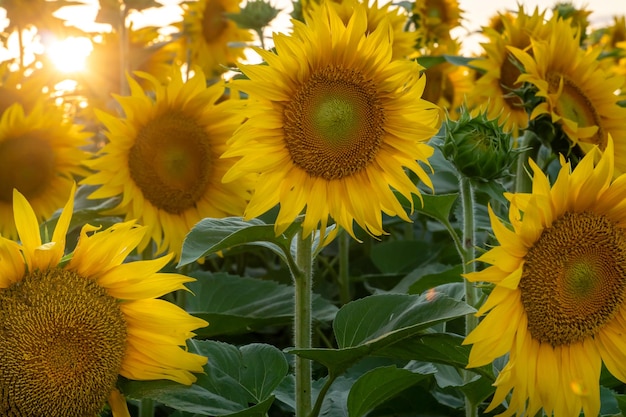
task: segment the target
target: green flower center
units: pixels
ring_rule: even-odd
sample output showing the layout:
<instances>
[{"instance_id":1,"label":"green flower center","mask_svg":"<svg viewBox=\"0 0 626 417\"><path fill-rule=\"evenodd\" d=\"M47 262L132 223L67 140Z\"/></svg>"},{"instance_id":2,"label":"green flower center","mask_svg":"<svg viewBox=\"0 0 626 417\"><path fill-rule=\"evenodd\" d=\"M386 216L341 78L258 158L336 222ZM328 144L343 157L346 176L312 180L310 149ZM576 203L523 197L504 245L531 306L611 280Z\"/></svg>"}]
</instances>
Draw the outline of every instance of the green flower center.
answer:
<instances>
[{"instance_id":1,"label":"green flower center","mask_svg":"<svg viewBox=\"0 0 626 417\"><path fill-rule=\"evenodd\" d=\"M296 93L284 110L284 129L286 145L293 162L312 176L330 180L340 179L353 174L363 169L375 158L383 139L385 118L384 109L373 82L364 78L360 72L338 66L328 66L312 75Z\"/></svg>"},{"instance_id":2,"label":"green flower center","mask_svg":"<svg viewBox=\"0 0 626 417\"><path fill-rule=\"evenodd\" d=\"M50 181L55 175L55 153L49 142L43 138L44 132L33 131L25 135L4 140L0 144L0 201L11 204L13 189L20 191L26 198L31 200L37 197L46 190Z\"/></svg>"},{"instance_id":3,"label":"green flower center","mask_svg":"<svg viewBox=\"0 0 626 417\"><path fill-rule=\"evenodd\" d=\"M605 136L603 132L601 117L587 95L573 82L569 78L557 73L550 73L547 77L549 84L549 91L552 93L558 91L562 78L563 82L562 92L557 101L555 108L557 114L576 123L580 127L589 127L596 126L599 128L594 135L588 138L579 138L587 142L597 144L603 149L606 145Z\"/></svg>"},{"instance_id":4,"label":"green flower center","mask_svg":"<svg viewBox=\"0 0 626 417\"><path fill-rule=\"evenodd\" d=\"M131 177L141 190L143 195L152 205L169 213L178 214L192 207L202 198L211 180L212 168L212 158L208 135L204 127L200 125L192 118L179 113L169 113L152 120L138 131L134 144L130 150L128 163Z\"/></svg>"},{"instance_id":5,"label":"green flower center","mask_svg":"<svg viewBox=\"0 0 626 417\"><path fill-rule=\"evenodd\" d=\"M554 346L568 345L593 336L609 321L613 318L623 303L626 289L626 235L622 229L603 216L588 212L565 214L544 231L539 239L527 253L519 286L523 305L528 317L528 328L534 338Z\"/></svg>"},{"instance_id":6,"label":"green flower center","mask_svg":"<svg viewBox=\"0 0 626 417\"><path fill-rule=\"evenodd\" d=\"M94 281L72 272L59 269L52 269L44 271L36 271L27 275L20 281L0 291L0 350L2 358L0 369L0 415L10 417L92 417L98 414L115 385L124 356L126 345L126 323L116 300Z\"/></svg>"}]
</instances>

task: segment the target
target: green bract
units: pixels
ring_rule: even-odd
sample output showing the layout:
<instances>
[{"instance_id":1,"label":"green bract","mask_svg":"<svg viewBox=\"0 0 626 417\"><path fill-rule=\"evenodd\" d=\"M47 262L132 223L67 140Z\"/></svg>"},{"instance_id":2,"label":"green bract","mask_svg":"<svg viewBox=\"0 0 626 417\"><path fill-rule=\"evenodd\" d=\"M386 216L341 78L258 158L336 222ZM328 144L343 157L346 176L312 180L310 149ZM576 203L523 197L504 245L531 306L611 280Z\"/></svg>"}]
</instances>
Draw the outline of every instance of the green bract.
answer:
<instances>
[{"instance_id":1,"label":"green bract","mask_svg":"<svg viewBox=\"0 0 626 417\"><path fill-rule=\"evenodd\" d=\"M513 143L511 135L504 132L496 120L489 120L484 112L473 117L467 112L463 112L458 121L447 119L445 126L445 135L442 150L445 157L452 162L460 174L468 178L483 181L490 181L509 175L509 168L515 160L517 153L513 148Z\"/></svg>"}]
</instances>

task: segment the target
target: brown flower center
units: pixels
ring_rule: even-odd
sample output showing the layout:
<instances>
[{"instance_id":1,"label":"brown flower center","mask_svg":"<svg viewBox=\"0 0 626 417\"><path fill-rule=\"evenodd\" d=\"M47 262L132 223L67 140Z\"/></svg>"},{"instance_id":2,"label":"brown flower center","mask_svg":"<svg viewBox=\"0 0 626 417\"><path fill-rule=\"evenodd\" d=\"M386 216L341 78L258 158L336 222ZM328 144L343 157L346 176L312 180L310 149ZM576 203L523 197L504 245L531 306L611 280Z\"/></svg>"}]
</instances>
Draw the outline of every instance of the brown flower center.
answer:
<instances>
[{"instance_id":1,"label":"brown flower center","mask_svg":"<svg viewBox=\"0 0 626 417\"><path fill-rule=\"evenodd\" d=\"M44 271L36 271L27 275L20 281L7 288L0 289L0 351L2 362L0 369L0 415L10 417L92 417L100 411L115 385L125 352L126 342L126 323L115 298L111 297L95 281L61 269L51 269Z\"/></svg>"},{"instance_id":2,"label":"brown flower center","mask_svg":"<svg viewBox=\"0 0 626 417\"><path fill-rule=\"evenodd\" d=\"M224 14L225 10L220 1L212 0L214 1L207 1L203 16L202 25L202 31L204 38L208 43L212 43L219 39L222 34L226 29L228 24L227 18Z\"/></svg>"},{"instance_id":3,"label":"brown flower center","mask_svg":"<svg viewBox=\"0 0 626 417\"><path fill-rule=\"evenodd\" d=\"M22 136L6 139L0 143L0 201L10 204L14 187L28 199L34 199L47 189L48 184L55 175L55 156L53 148L43 137L46 132L32 131Z\"/></svg>"},{"instance_id":4,"label":"brown flower center","mask_svg":"<svg viewBox=\"0 0 626 417\"><path fill-rule=\"evenodd\" d=\"M202 198L211 179L212 169L212 158L208 135L205 128L192 118L180 113L173 112L165 114L150 121L138 131L134 144L130 150L128 163L131 177L142 192L144 197L154 206L169 213L178 214L193 206Z\"/></svg>"},{"instance_id":5,"label":"brown flower center","mask_svg":"<svg viewBox=\"0 0 626 417\"><path fill-rule=\"evenodd\" d=\"M623 230L605 217L589 212L577 213L566 213L549 228L544 231L539 239L527 253L519 286L523 305L528 317L528 328L534 338L555 346L571 344L593 336L605 324L612 319L623 303L626 286L626 235Z\"/></svg>"},{"instance_id":6,"label":"brown flower center","mask_svg":"<svg viewBox=\"0 0 626 417\"><path fill-rule=\"evenodd\" d=\"M340 179L353 174L363 169L375 158L383 140L385 116L384 109L373 82L364 78L360 72L338 66L328 66L312 75L296 93L284 110L284 129L286 145L293 162L312 176L330 180Z\"/></svg>"},{"instance_id":7,"label":"brown flower center","mask_svg":"<svg viewBox=\"0 0 626 417\"><path fill-rule=\"evenodd\" d=\"M507 52L505 58L500 67L500 85L502 92L505 101L511 109L516 110L525 111L523 108L523 100L516 94L513 91L521 87L522 84L517 82L518 77L522 74L517 65L511 60L516 60L511 53Z\"/></svg>"}]
</instances>

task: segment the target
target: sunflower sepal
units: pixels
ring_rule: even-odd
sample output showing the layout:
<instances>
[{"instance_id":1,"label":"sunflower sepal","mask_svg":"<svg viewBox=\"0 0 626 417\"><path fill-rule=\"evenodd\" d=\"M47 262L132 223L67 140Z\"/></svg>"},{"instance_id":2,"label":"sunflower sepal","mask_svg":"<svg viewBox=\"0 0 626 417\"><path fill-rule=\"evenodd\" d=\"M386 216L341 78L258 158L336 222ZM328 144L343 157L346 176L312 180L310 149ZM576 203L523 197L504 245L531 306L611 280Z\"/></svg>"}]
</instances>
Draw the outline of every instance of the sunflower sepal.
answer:
<instances>
[{"instance_id":1,"label":"sunflower sepal","mask_svg":"<svg viewBox=\"0 0 626 417\"><path fill-rule=\"evenodd\" d=\"M459 119L455 121L448 118L444 124L444 139L441 148L443 154L456 168L459 174L467 178L481 182L487 182L499 179L510 175L510 169L515 161L520 150L513 148L513 142L511 134L504 132L497 120L490 120L486 111L473 116L467 111L462 111Z\"/></svg>"}]
</instances>

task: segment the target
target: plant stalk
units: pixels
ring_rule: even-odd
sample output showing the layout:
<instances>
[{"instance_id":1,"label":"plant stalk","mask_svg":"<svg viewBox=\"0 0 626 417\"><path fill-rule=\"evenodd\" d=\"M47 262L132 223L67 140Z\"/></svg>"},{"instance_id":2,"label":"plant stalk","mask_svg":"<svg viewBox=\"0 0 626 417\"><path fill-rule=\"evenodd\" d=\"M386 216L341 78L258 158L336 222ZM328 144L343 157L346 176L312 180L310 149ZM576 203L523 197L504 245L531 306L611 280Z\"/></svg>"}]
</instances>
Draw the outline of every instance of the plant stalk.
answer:
<instances>
[{"instance_id":1,"label":"plant stalk","mask_svg":"<svg viewBox=\"0 0 626 417\"><path fill-rule=\"evenodd\" d=\"M154 404L154 400L145 398L140 400L139 404L138 417L153 417L155 409Z\"/></svg>"},{"instance_id":2,"label":"plant stalk","mask_svg":"<svg viewBox=\"0 0 626 417\"><path fill-rule=\"evenodd\" d=\"M294 342L296 349L307 349L312 347L312 282L313 278L312 267L313 262L312 255L312 235L305 238L302 237L302 230L296 236L296 268L292 269L292 273L294 281L295 297ZM312 373L311 368L311 361L296 355L295 360L295 393L296 417L307 417L311 410Z\"/></svg>"},{"instance_id":3,"label":"plant stalk","mask_svg":"<svg viewBox=\"0 0 626 417\"><path fill-rule=\"evenodd\" d=\"M342 306L351 301L351 294L349 270L349 258L350 236L345 230L339 232L338 240L339 252L339 281L340 299Z\"/></svg>"},{"instance_id":4,"label":"plant stalk","mask_svg":"<svg viewBox=\"0 0 626 417\"><path fill-rule=\"evenodd\" d=\"M470 273L475 271L475 264L473 261L475 258L475 232L474 209L474 198L471 180L461 175L459 182L460 186L463 215L462 243L463 247L462 269L464 274ZM477 289L472 282L465 280L465 301L469 306L476 307L478 299ZM468 314L465 319L465 326L466 336L478 326L478 318L473 314ZM477 406L466 397L465 404L466 417L477 417ZM465 370L464 379L466 383L470 382L471 377L471 373Z\"/></svg>"}]
</instances>

